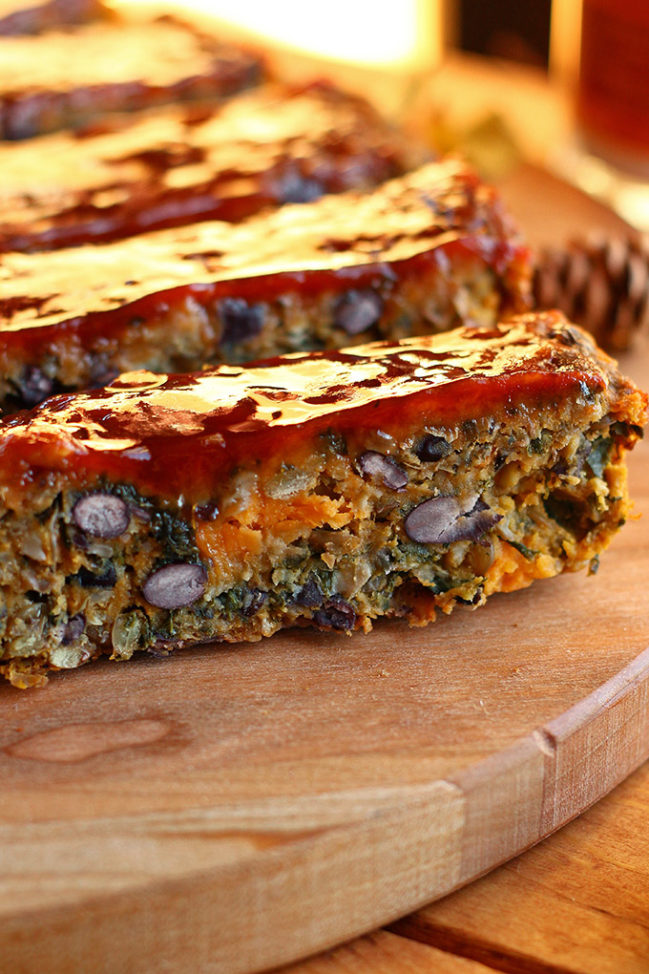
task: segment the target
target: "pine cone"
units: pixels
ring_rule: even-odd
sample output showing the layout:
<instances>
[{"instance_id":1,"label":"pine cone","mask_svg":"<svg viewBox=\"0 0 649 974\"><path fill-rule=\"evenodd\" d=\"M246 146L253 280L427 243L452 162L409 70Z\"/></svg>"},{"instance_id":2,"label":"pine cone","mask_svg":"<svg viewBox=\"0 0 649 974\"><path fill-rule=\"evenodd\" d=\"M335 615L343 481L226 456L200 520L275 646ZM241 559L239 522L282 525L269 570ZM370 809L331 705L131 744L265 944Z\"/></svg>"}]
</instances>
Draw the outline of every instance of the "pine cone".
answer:
<instances>
[{"instance_id":1,"label":"pine cone","mask_svg":"<svg viewBox=\"0 0 649 974\"><path fill-rule=\"evenodd\" d=\"M546 248L538 255L534 272L534 295L538 308L558 308L574 321L591 332L602 347L619 352L629 348L635 335L649 320L649 242L638 237L608 239L601 237L570 241L565 248Z\"/></svg>"}]
</instances>

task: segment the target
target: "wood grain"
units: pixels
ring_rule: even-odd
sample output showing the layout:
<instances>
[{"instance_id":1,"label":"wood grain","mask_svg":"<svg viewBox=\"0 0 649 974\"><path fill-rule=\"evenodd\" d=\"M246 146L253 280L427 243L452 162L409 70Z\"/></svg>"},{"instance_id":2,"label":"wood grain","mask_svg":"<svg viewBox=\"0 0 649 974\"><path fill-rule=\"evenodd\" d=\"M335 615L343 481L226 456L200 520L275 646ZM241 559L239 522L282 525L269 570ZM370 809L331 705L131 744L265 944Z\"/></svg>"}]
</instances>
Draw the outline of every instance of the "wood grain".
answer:
<instances>
[{"instance_id":1,"label":"wood grain","mask_svg":"<svg viewBox=\"0 0 649 974\"><path fill-rule=\"evenodd\" d=\"M423 943L385 931L378 931L344 946L284 969L285 974L364 974L432 974L488 974L491 969L480 963L456 956Z\"/></svg>"},{"instance_id":2,"label":"wood grain","mask_svg":"<svg viewBox=\"0 0 649 974\"><path fill-rule=\"evenodd\" d=\"M392 937L384 930L285 969L286 974L359 974L371 971L399 974L462 973L462 963L474 963L476 972L497 971L512 974L645 974L649 966L649 858L647 854L646 824L649 819L649 764L644 766L590 810L544 842L480 880L391 926Z\"/></svg>"},{"instance_id":3,"label":"wood grain","mask_svg":"<svg viewBox=\"0 0 649 974\"><path fill-rule=\"evenodd\" d=\"M649 969L649 860L647 856L646 824L649 816L649 766L645 766L608 797L549 840L471 886L394 925L400 934L512 974L559 972L563 974L643 974ZM424 964L413 971L426 971Z\"/></svg>"},{"instance_id":4,"label":"wood grain","mask_svg":"<svg viewBox=\"0 0 649 974\"><path fill-rule=\"evenodd\" d=\"M144 659L123 666L105 663L54 678L44 690L22 693L0 687L3 721L0 733L0 915L3 931L2 970L37 972L48 957L48 972L251 971L289 961L367 931L452 890L533 844L610 790L649 754L649 624L644 581L649 573L649 517L629 523L604 558L597 577L571 576L537 584L525 592L496 597L478 613L458 613L426 630L409 630L398 623L381 625L367 638L289 632L262 645L200 650L162 661ZM630 477L639 512L649 514L649 452L644 444L633 458ZM647 381L646 361L632 357L627 364Z\"/></svg>"}]
</instances>

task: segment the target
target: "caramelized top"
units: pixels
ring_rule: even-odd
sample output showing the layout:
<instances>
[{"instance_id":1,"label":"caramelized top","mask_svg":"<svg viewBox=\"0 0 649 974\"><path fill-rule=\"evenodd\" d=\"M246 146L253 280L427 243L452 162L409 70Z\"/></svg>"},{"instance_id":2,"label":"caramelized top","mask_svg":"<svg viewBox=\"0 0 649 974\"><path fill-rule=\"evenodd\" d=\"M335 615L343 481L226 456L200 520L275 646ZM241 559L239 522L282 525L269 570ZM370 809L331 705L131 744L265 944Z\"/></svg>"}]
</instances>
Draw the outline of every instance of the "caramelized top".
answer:
<instances>
[{"instance_id":1,"label":"caramelized top","mask_svg":"<svg viewBox=\"0 0 649 974\"><path fill-rule=\"evenodd\" d=\"M110 336L134 320L146 320L191 296L203 304L231 294L250 300L270 299L289 289L317 293L327 289L340 290L376 280L395 281L405 263L414 260L433 262L446 271L445 250L461 247L503 272L518 254L525 253L504 216L497 195L460 162L452 159L428 165L408 176L390 181L371 193L330 196L302 206L289 206L236 226L211 221L177 230L162 230L116 243L36 255L9 253L0 256L0 349L54 340L59 332L81 331L87 340L95 333ZM33 330L47 327L52 331L35 336Z\"/></svg>"},{"instance_id":2,"label":"caramelized top","mask_svg":"<svg viewBox=\"0 0 649 974\"><path fill-rule=\"evenodd\" d=\"M77 134L53 134L32 141L0 145L0 250L52 249L97 240L106 240L207 217L237 221L272 203L305 202L325 193L372 186L413 167L417 158L363 100L323 84L295 90L270 85L238 96L218 107L170 106L148 114L119 116Z\"/></svg>"},{"instance_id":3,"label":"caramelized top","mask_svg":"<svg viewBox=\"0 0 649 974\"><path fill-rule=\"evenodd\" d=\"M579 330L569 326L558 313L520 317L487 333L467 328L432 337L409 339L396 343L380 342L332 353L299 354L268 360L247 368L227 366L179 377L137 372L120 377L113 385L95 392L56 396L32 411L0 423L0 483L18 492L48 471L61 471L73 483L91 485L97 476L133 484L141 491L188 502L204 500L234 467L254 468L267 456L290 457L292 444L313 440L319 432L371 428L404 435L431 426L451 426L481 416L507 417L513 407L529 411L570 398L583 410L592 409L591 421L610 409L618 419L644 423L647 398L616 372L613 363Z\"/></svg>"}]
</instances>

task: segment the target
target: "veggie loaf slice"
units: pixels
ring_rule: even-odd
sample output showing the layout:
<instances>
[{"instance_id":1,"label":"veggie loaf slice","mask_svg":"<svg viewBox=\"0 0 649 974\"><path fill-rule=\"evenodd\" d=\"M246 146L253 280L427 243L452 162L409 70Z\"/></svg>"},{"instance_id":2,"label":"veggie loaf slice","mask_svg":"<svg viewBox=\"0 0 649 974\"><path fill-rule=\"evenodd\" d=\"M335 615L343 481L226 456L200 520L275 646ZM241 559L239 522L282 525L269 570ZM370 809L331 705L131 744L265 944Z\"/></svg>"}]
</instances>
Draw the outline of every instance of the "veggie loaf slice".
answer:
<instances>
[{"instance_id":1,"label":"veggie loaf slice","mask_svg":"<svg viewBox=\"0 0 649 974\"><path fill-rule=\"evenodd\" d=\"M104 22L86 24L70 31L57 31L31 37L0 37L0 139L22 139L64 128L76 128L112 112L140 110L172 102L223 98L259 83L265 73L260 56L242 47L223 43L190 23L166 15L149 20L121 20L116 17Z\"/></svg>"},{"instance_id":2,"label":"veggie loaf slice","mask_svg":"<svg viewBox=\"0 0 649 974\"><path fill-rule=\"evenodd\" d=\"M104 653L123 661L139 649L163 655L181 646L215 640L256 640L286 626L303 625L343 631L368 630L377 616L403 616L417 626L458 605L476 607L493 593L522 588L536 579L587 566L609 542L629 511L624 455L642 433L648 400L583 333L552 313L518 318L487 331L466 327L441 336L375 343L340 352L292 355L243 368L228 366L182 377L133 372L98 392L60 396L0 424L0 580L3 602L0 669L17 687L37 684L47 670L73 668Z\"/></svg>"},{"instance_id":3,"label":"veggie loaf slice","mask_svg":"<svg viewBox=\"0 0 649 974\"><path fill-rule=\"evenodd\" d=\"M397 338L450 328L465 322L492 325L500 315L525 308L529 295L529 253L514 231L497 195L461 162L452 159L430 164L365 194L345 193L298 206L289 206L234 226L212 221L174 230L161 230L120 242L41 254L0 254L0 407L7 409L33 405L53 391L105 384L116 375L139 367L162 372L189 371L217 361L239 362L294 351L351 345L379 337Z\"/></svg>"},{"instance_id":4,"label":"veggie loaf slice","mask_svg":"<svg viewBox=\"0 0 649 974\"><path fill-rule=\"evenodd\" d=\"M267 207L313 200L326 193L369 188L414 168L425 159L422 152L412 148L364 100L324 83L298 87L268 85L245 92L218 106L169 105L148 113L122 114L75 133L54 133L32 141L0 144L0 250L37 251L122 238L151 230L212 218L235 223Z\"/></svg>"}]
</instances>

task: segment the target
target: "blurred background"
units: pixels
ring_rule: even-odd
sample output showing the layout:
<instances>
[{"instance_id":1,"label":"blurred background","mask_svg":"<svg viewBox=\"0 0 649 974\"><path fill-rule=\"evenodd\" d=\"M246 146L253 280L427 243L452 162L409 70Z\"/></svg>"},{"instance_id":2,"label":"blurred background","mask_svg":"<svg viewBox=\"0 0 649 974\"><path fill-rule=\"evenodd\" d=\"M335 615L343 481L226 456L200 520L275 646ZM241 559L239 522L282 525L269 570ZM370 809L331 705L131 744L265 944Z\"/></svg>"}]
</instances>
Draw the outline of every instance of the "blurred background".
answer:
<instances>
[{"instance_id":1,"label":"blurred background","mask_svg":"<svg viewBox=\"0 0 649 974\"><path fill-rule=\"evenodd\" d=\"M640 230L649 227L649 4L644 0L534 0L534 4L511 0L329 0L323 5L283 0L186 0L185 5L221 20L252 37L274 41L284 53L287 72L299 68L301 57L315 58L325 74L333 72L344 82L361 88L416 135L441 152L459 148L489 177L496 178L521 155L551 170L605 202Z\"/></svg>"}]
</instances>

